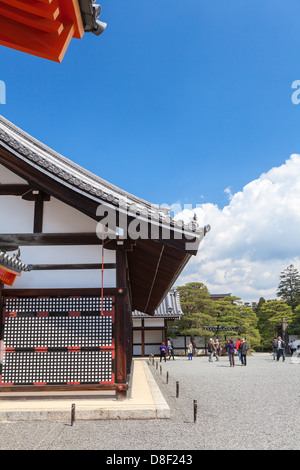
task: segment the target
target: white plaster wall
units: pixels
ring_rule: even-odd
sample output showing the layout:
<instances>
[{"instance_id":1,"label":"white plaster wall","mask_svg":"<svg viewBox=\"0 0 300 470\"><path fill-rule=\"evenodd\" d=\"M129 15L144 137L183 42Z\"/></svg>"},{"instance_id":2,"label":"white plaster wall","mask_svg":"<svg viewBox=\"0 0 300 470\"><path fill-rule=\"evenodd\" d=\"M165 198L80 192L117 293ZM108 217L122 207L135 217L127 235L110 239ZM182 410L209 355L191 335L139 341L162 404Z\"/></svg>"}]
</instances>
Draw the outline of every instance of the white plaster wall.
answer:
<instances>
[{"instance_id":1,"label":"white plaster wall","mask_svg":"<svg viewBox=\"0 0 300 470\"><path fill-rule=\"evenodd\" d=\"M164 332L155 330L153 331L149 331L145 330L145 344L148 343L161 343L163 340L163 333Z\"/></svg>"},{"instance_id":2,"label":"white plaster wall","mask_svg":"<svg viewBox=\"0 0 300 470\"><path fill-rule=\"evenodd\" d=\"M164 319L162 318L157 318L153 317L155 318L145 318L144 325L146 327L164 327Z\"/></svg>"},{"instance_id":3,"label":"white plaster wall","mask_svg":"<svg viewBox=\"0 0 300 470\"><path fill-rule=\"evenodd\" d=\"M159 344L158 346L152 345L145 345L145 356L149 356L147 355L152 354L159 356L160 355Z\"/></svg>"},{"instance_id":4,"label":"white plaster wall","mask_svg":"<svg viewBox=\"0 0 300 470\"><path fill-rule=\"evenodd\" d=\"M0 165L0 184L25 184L28 182L27 181L14 174L14 173L7 169L2 165Z\"/></svg>"},{"instance_id":5,"label":"white plaster wall","mask_svg":"<svg viewBox=\"0 0 300 470\"><path fill-rule=\"evenodd\" d=\"M92 232L96 232L97 221L94 220L83 214L77 210L52 197L50 201L44 203L43 230L44 233L71 233Z\"/></svg>"},{"instance_id":6,"label":"white plaster wall","mask_svg":"<svg viewBox=\"0 0 300 470\"><path fill-rule=\"evenodd\" d=\"M142 342L142 338L141 331L133 331L133 343L140 343Z\"/></svg>"},{"instance_id":7,"label":"white plaster wall","mask_svg":"<svg viewBox=\"0 0 300 470\"><path fill-rule=\"evenodd\" d=\"M73 264L96 263L102 263L102 247L97 245L87 246L84 245L80 246L27 246L21 247L21 258L24 263L29 264ZM104 263L116 263L116 255L114 250L108 250L104 249Z\"/></svg>"},{"instance_id":8,"label":"white plaster wall","mask_svg":"<svg viewBox=\"0 0 300 470\"><path fill-rule=\"evenodd\" d=\"M34 271L22 273L21 277L17 278L12 288L19 289L60 288L101 288L102 282L101 270L64 270L62 271ZM104 273L104 278L103 287L116 287L116 274L115 270L106 270ZM6 288L10 288L7 285Z\"/></svg>"},{"instance_id":9,"label":"white plaster wall","mask_svg":"<svg viewBox=\"0 0 300 470\"><path fill-rule=\"evenodd\" d=\"M33 233L34 213L34 203L31 201L24 201L21 197L11 196L0 196L0 211L1 215L0 220L0 233Z\"/></svg>"},{"instance_id":10,"label":"white plaster wall","mask_svg":"<svg viewBox=\"0 0 300 470\"><path fill-rule=\"evenodd\" d=\"M102 286L102 275L101 268L97 270L60 270L23 272L15 281L13 288L96 288ZM29 264L69 264L102 263L102 251L101 246L25 246L21 248L21 258L24 263ZM104 270L103 283L103 287L116 287L116 269ZM104 263L115 263L116 259L115 251L109 250L104 250Z\"/></svg>"},{"instance_id":11,"label":"white plaster wall","mask_svg":"<svg viewBox=\"0 0 300 470\"><path fill-rule=\"evenodd\" d=\"M100 288L102 279L101 270L62 270L52 270L50 271L34 271L23 273L15 282L13 288ZM21 260L27 264L78 264L93 263L102 264L102 254L101 239L98 246L27 246L21 247ZM97 222L71 207L52 197L50 201L45 201L44 208L43 233L71 233L96 232ZM0 233L33 233L34 213L34 202L24 200L20 197L14 196L0 196ZM0 164L0 184L21 184L26 182ZM105 270L103 287L116 287L116 270ZM104 250L104 263L116 263L115 251L109 250Z\"/></svg>"},{"instance_id":12,"label":"white plaster wall","mask_svg":"<svg viewBox=\"0 0 300 470\"><path fill-rule=\"evenodd\" d=\"M142 354L142 350L141 346L133 346L133 356L141 356Z\"/></svg>"}]
</instances>

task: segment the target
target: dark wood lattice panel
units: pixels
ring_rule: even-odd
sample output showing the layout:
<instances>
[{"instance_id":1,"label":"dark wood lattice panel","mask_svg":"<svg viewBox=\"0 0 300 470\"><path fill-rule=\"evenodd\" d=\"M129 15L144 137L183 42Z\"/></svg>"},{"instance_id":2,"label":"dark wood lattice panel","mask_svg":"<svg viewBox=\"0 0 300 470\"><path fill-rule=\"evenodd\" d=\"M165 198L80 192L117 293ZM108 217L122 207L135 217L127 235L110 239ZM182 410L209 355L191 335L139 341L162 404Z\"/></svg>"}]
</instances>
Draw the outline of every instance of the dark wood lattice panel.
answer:
<instances>
[{"instance_id":1,"label":"dark wood lattice panel","mask_svg":"<svg viewBox=\"0 0 300 470\"><path fill-rule=\"evenodd\" d=\"M4 305L1 338L1 362L0 385L58 385L114 383L114 297L107 297L103 298L103 311L100 297L25 297L5 298Z\"/></svg>"},{"instance_id":2,"label":"dark wood lattice panel","mask_svg":"<svg viewBox=\"0 0 300 470\"><path fill-rule=\"evenodd\" d=\"M2 384L26 385L57 384L65 385L76 384L91 384L107 382L108 383L112 381L112 353L103 351L82 351L66 351L29 352L29 351L9 353L4 353L2 373Z\"/></svg>"},{"instance_id":3,"label":"dark wood lattice panel","mask_svg":"<svg viewBox=\"0 0 300 470\"><path fill-rule=\"evenodd\" d=\"M40 348L91 347L112 347L112 337L113 325L111 316L49 316L45 317L31 316L24 314L14 317L7 317L5 321L3 340L6 348L21 348L25 349Z\"/></svg>"},{"instance_id":4,"label":"dark wood lattice panel","mask_svg":"<svg viewBox=\"0 0 300 470\"><path fill-rule=\"evenodd\" d=\"M100 297L48 297L44 298L38 297L20 297L16 298L7 298L5 304L5 309L6 313L18 312L19 313L29 313L44 312L51 313L74 312L95 312L100 313L102 304ZM113 308L113 297L104 297L103 302L103 312L112 312Z\"/></svg>"}]
</instances>

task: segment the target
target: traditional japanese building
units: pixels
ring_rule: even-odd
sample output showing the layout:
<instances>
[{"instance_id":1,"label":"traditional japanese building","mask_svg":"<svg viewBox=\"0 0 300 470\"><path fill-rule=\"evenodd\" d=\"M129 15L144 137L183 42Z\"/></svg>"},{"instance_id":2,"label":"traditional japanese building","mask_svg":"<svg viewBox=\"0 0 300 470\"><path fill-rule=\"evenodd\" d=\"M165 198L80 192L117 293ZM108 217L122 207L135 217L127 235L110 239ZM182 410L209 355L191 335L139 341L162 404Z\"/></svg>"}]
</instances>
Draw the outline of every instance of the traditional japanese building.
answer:
<instances>
[{"instance_id":1,"label":"traditional japanese building","mask_svg":"<svg viewBox=\"0 0 300 470\"><path fill-rule=\"evenodd\" d=\"M165 208L161 208L126 192L84 169L38 141L0 116L0 278L1 352L0 391L99 390L115 390L118 398L126 396L133 349L133 312L138 311L151 316L161 305L184 267L197 250L209 227L198 227L193 220L188 226L179 221L175 222Z\"/></svg>"},{"instance_id":2,"label":"traditional japanese building","mask_svg":"<svg viewBox=\"0 0 300 470\"><path fill-rule=\"evenodd\" d=\"M181 317L183 313L181 309L179 293L176 288L172 288L156 310L155 311L153 316L136 310L133 313L133 356L146 356L159 353L159 346L163 340L167 344L168 334L168 325Z\"/></svg>"},{"instance_id":3,"label":"traditional japanese building","mask_svg":"<svg viewBox=\"0 0 300 470\"><path fill-rule=\"evenodd\" d=\"M0 0L0 45L50 60L54 61L61 62L72 39L73 38L81 39L87 31L99 36L106 28L106 24L98 20L101 12L101 7L92 0Z\"/></svg>"}]
</instances>

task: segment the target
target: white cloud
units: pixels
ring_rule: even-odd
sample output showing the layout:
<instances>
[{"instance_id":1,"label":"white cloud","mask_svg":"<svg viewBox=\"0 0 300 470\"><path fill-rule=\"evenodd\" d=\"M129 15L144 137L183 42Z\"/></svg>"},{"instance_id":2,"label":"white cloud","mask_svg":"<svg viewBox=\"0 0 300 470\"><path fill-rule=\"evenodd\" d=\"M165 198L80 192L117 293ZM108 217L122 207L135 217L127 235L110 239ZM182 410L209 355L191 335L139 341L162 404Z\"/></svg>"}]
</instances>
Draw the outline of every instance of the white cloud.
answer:
<instances>
[{"instance_id":1,"label":"white cloud","mask_svg":"<svg viewBox=\"0 0 300 470\"><path fill-rule=\"evenodd\" d=\"M230 292L246 301L258 300L262 296L266 298L276 298L276 291L279 281L280 272L291 263L300 271L300 155L293 154L283 165L272 169L244 187L242 191L232 194L228 187L225 191L229 196L229 204L222 209L213 204L204 204L192 210L185 209L175 217L187 221L196 213L200 225L211 225L211 230L206 236L197 256L192 258L176 284L181 285L191 281L205 282L211 293L226 293Z\"/></svg>"}]
</instances>

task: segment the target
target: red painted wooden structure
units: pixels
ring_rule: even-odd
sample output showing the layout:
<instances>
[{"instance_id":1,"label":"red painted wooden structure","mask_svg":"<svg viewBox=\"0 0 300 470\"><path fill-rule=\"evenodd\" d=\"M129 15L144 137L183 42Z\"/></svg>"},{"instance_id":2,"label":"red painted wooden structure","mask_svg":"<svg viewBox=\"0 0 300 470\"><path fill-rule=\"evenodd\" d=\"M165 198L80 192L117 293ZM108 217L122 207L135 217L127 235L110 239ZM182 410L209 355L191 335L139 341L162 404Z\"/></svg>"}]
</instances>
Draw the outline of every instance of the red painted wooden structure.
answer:
<instances>
[{"instance_id":1,"label":"red painted wooden structure","mask_svg":"<svg viewBox=\"0 0 300 470\"><path fill-rule=\"evenodd\" d=\"M85 32L80 6L79 0L0 0L0 44L4 46L37 56L54 61L61 62L72 38L76 38L81 39Z\"/></svg>"}]
</instances>

